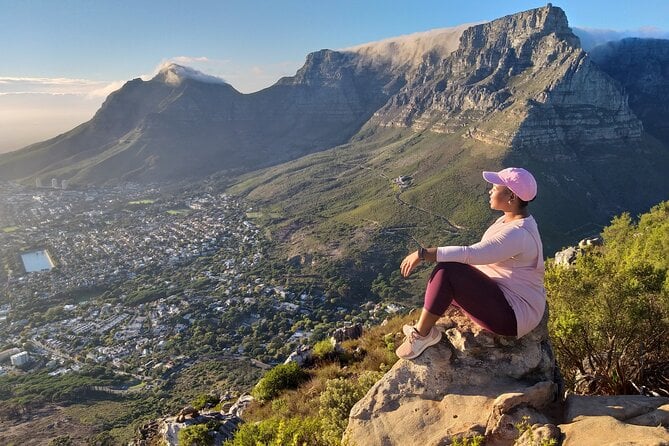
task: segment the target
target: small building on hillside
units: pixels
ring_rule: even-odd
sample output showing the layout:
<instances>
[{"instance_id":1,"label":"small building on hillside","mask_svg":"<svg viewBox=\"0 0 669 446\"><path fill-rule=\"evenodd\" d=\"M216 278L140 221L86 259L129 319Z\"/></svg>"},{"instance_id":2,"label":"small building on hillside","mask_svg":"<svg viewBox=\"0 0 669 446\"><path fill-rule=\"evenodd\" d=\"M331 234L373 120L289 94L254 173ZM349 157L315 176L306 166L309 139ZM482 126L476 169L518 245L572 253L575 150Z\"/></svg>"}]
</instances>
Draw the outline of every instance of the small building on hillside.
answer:
<instances>
[{"instance_id":1,"label":"small building on hillside","mask_svg":"<svg viewBox=\"0 0 669 446\"><path fill-rule=\"evenodd\" d=\"M11 363L13 366L17 367L21 367L28 364L30 362L30 358L29 354L25 351L15 354L10 357Z\"/></svg>"}]
</instances>

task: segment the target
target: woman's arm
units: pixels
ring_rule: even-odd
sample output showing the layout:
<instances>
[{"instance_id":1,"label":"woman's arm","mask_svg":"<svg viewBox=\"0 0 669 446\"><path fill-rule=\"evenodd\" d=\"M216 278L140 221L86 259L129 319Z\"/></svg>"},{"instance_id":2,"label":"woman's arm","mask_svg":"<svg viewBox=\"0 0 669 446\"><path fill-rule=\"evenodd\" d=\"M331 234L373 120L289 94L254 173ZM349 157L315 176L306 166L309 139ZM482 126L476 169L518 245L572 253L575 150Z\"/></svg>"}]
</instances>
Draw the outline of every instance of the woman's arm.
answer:
<instances>
[{"instance_id":1,"label":"woman's arm","mask_svg":"<svg viewBox=\"0 0 669 446\"><path fill-rule=\"evenodd\" d=\"M400 270L403 277L408 277L416 266L422 262L422 261L435 262L437 261L437 248L422 248L422 247L418 250L413 252L406 257L402 262L400 266Z\"/></svg>"},{"instance_id":2,"label":"woman's arm","mask_svg":"<svg viewBox=\"0 0 669 446\"><path fill-rule=\"evenodd\" d=\"M435 248L422 248L409 254L401 263L400 270L403 277L408 277L416 266L423 261L434 262L456 262L477 265L495 263L512 258L522 252L524 244L524 237L528 235L524 229L516 228L511 230L502 232L490 238L469 246L450 246Z\"/></svg>"},{"instance_id":3,"label":"woman's arm","mask_svg":"<svg viewBox=\"0 0 669 446\"><path fill-rule=\"evenodd\" d=\"M470 246L449 246L437 248L436 259L439 262L457 262L475 265L480 265L496 263L509 259L521 253L526 245L526 237L530 237L526 230L519 228L509 228L509 230L502 231L487 239L482 240Z\"/></svg>"}]
</instances>

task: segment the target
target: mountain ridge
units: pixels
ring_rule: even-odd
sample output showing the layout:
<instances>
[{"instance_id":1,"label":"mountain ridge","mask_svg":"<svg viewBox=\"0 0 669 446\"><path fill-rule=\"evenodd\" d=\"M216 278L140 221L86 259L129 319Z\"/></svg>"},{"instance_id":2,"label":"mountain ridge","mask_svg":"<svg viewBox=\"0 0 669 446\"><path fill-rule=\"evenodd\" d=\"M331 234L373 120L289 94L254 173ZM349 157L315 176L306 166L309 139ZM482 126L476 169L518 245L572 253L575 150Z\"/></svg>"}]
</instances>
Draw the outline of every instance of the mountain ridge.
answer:
<instances>
[{"instance_id":1,"label":"mountain ridge","mask_svg":"<svg viewBox=\"0 0 669 446\"><path fill-rule=\"evenodd\" d=\"M620 63L606 63L619 52L584 53L562 10L549 5L483 23L405 37L354 47L345 51L321 50L310 54L294 76L282 78L275 85L252 94L241 94L228 84L203 82L187 77L174 84L164 82L166 74L145 82L135 78L109 97L92 120L61 136L0 157L0 177L31 182L37 177L68 179L73 186L124 181L196 181L212 174L221 185L238 184L232 189L272 209L300 209L297 215L284 212L280 228L298 220L315 222L316 216L358 226L374 221L383 227L411 224L432 233L444 220L475 231L491 218L490 211L477 199L486 193L479 172L514 164L533 169L542 187L534 207L551 242L546 245L557 250L568 232L571 238L587 235L622 210L637 212L667 197L669 184L660 167L669 165L669 135L653 110L663 110L661 101L647 109L649 98L660 97L668 77L661 68L669 59L667 51L647 50L650 62L636 65L635 76L615 75ZM409 174L415 181L396 196L389 179ZM632 81L657 66L654 83L645 87ZM473 237L462 232L460 242ZM663 46L643 41L637 45ZM412 207L430 212L409 212ZM294 193L286 197L282 186Z\"/></svg>"}]
</instances>

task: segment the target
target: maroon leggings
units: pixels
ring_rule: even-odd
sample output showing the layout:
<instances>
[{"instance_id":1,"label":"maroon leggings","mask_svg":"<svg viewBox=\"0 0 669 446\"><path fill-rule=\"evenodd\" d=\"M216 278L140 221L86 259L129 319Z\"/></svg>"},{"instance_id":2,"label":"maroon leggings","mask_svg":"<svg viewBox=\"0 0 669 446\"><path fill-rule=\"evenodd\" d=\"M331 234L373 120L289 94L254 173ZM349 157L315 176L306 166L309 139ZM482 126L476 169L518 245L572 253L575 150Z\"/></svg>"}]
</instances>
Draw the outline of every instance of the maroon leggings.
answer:
<instances>
[{"instance_id":1,"label":"maroon leggings","mask_svg":"<svg viewBox=\"0 0 669 446\"><path fill-rule=\"evenodd\" d=\"M437 263L431 275L426 288L424 303L424 309L435 315L443 315L448 307L452 304L462 309L472 320L485 329L497 334L505 336L517 336L517 323L515 314L496 282L475 267L467 264L452 262Z\"/></svg>"}]
</instances>

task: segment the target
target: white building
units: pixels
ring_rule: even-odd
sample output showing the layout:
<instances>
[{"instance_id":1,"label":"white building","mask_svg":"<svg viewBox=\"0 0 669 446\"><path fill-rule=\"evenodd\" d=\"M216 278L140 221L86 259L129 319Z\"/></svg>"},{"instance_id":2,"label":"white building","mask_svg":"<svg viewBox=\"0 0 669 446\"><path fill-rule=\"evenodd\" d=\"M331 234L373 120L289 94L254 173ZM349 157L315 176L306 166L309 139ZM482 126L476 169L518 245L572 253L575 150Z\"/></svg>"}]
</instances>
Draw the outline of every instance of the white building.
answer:
<instances>
[{"instance_id":1,"label":"white building","mask_svg":"<svg viewBox=\"0 0 669 446\"><path fill-rule=\"evenodd\" d=\"M64 190L68 188L69 184L67 180L62 180L61 184L61 188Z\"/></svg>"},{"instance_id":2,"label":"white building","mask_svg":"<svg viewBox=\"0 0 669 446\"><path fill-rule=\"evenodd\" d=\"M42 182L40 177L37 177L35 181L36 181L36 186L37 188L41 188L42 186Z\"/></svg>"},{"instance_id":3,"label":"white building","mask_svg":"<svg viewBox=\"0 0 669 446\"><path fill-rule=\"evenodd\" d=\"M27 352L23 351L23 352L18 353L10 357L11 363L12 365L16 367L20 367L28 363L30 360L29 354Z\"/></svg>"},{"instance_id":4,"label":"white building","mask_svg":"<svg viewBox=\"0 0 669 446\"><path fill-rule=\"evenodd\" d=\"M52 188L58 188L58 180L56 178L52 178L51 184L52 186Z\"/></svg>"}]
</instances>

